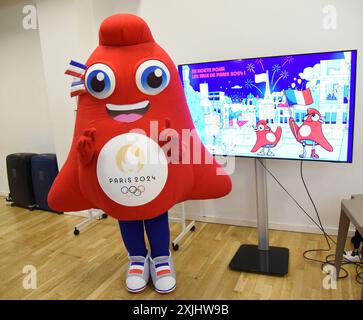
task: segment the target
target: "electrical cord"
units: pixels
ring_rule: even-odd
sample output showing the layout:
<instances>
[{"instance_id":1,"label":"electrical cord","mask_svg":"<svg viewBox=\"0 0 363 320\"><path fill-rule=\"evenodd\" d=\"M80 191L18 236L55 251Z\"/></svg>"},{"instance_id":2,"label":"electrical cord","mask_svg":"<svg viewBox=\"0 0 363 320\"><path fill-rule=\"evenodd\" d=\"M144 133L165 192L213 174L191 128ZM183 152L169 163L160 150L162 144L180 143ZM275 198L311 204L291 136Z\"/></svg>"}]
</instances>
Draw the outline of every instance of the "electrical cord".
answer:
<instances>
[{"instance_id":1,"label":"electrical cord","mask_svg":"<svg viewBox=\"0 0 363 320\"><path fill-rule=\"evenodd\" d=\"M329 249L312 249L304 251L303 254L304 258L308 260L317 262L322 263L321 266L322 271L326 264L334 265L336 262L328 257L335 256L335 254L331 254L325 257L325 261L309 258L306 254L313 252L327 252L331 251L331 246L329 240L331 240L336 246L336 242L326 233L323 225L318 211L315 203L306 184L303 172L303 165L304 161L300 161L300 173L301 179L307 194L312 204L322 230L327 244ZM358 271L361 266L362 268L362 261L358 262L352 261L344 257L341 265L353 264L356 265L356 272L357 274L356 279L359 284L361 282L357 279L362 279ZM339 277L339 274L337 279L340 279L348 277L348 273L347 270L341 267L341 269L344 273L344 275Z\"/></svg>"},{"instance_id":2,"label":"electrical cord","mask_svg":"<svg viewBox=\"0 0 363 320\"><path fill-rule=\"evenodd\" d=\"M329 240L331 240L335 245L336 243L326 232L322 223L318 210L314 201L306 184L303 173L303 161L300 161L300 176L304 187L308 196L313 207L320 226L326 241L328 248L326 249L312 249L304 251L303 254L304 258L308 260L317 262L321 262L322 261L316 259L310 258L306 255L309 253L314 252L330 252L332 248L330 243Z\"/></svg>"},{"instance_id":3,"label":"electrical cord","mask_svg":"<svg viewBox=\"0 0 363 320\"><path fill-rule=\"evenodd\" d=\"M321 248L305 250L303 253L303 257L307 260L315 262L321 263L321 267L322 271L326 264L334 265L334 259L330 258L336 254L330 254L326 256L325 260L320 260L306 256L310 253L315 252L328 252L332 249L330 241L336 245L336 241L329 236L326 232L322 223L319 212L307 186L303 173L303 162L305 161L300 160L300 173L301 179L307 194L313 207L318 220L318 222L308 213L296 199L282 184L277 178L264 164L261 159L257 159L265 170L285 192L301 210L319 229L323 234L327 244L328 248ZM338 275L338 279L347 278L349 274L347 270L343 267L343 265L352 264L356 265L356 281L361 284L363 281L363 271L360 272L359 269L363 267L363 262L361 258L360 262L355 262L343 257L342 265L340 269L344 274L341 276Z\"/></svg>"},{"instance_id":4,"label":"electrical cord","mask_svg":"<svg viewBox=\"0 0 363 320\"><path fill-rule=\"evenodd\" d=\"M325 232L323 228L322 228L300 204L282 184L276 177L263 163L259 158L258 160L262 166L269 174L279 185L285 192L294 202L305 214L324 234ZM334 241L328 234L328 238L332 241L334 242Z\"/></svg>"}]
</instances>

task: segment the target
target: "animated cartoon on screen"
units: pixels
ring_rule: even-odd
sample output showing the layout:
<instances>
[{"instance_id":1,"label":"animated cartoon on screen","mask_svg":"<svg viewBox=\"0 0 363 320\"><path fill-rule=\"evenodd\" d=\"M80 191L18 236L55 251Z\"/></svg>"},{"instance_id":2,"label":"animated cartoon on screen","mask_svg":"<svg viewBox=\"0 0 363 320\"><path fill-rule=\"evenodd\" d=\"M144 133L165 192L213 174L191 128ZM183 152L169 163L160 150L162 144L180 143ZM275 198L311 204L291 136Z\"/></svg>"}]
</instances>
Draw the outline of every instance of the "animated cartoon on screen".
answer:
<instances>
[{"instance_id":1,"label":"animated cartoon on screen","mask_svg":"<svg viewBox=\"0 0 363 320\"><path fill-rule=\"evenodd\" d=\"M320 158L316 151L316 147L319 146L332 153L333 148L326 138L322 130L322 126L325 120L318 110L311 108L308 109L301 126L297 125L293 116L290 105L311 105L313 101L310 90L308 89L302 91L288 90L285 92L289 106L289 114L290 112L289 124L292 132L296 140L302 145L303 152L298 156L303 159L307 157L306 146L311 146L311 151L310 158L315 159Z\"/></svg>"},{"instance_id":2,"label":"animated cartoon on screen","mask_svg":"<svg viewBox=\"0 0 363 320\"><path fill-rule=\"evenodd\" d=\"M192 114L198 112L199 118L195 128L203 134L203 141L208 149L217 154L234 154L244 156L274 156L280 158L333 160L344 161L346 157L350 157L350 148L352 136L350 132L352 123L351 112L351 83L352 51L318 53L311 55L282 56L253 59L246 59L196 64L182 65L179 70ZM281 137L276 145L262 140L256 129L259 125L268 126L275 138ZM218 128L216 124L216 119L220 119ZM263 150L262 145L268 146Z\"/></svg>"},{"instance_id":3,"label":"animated cartoon on screen","mask_svg":"<svg viewBox=\"0 0 363 320\"><path fill-rule=\"evenodd\" d=\"M282 130L279 125L274 133L265 120L261 120L254 126L254 130L256 133L256 143L252 149L251 152L255 153L256 152L261 149L261 150L258 154L262 156L266 155L269 156L274 156L274 153L272 151L278 144L280 142ZM267 149L267 152L264 151Z\"/></svg>"},{"instance_id":4,"label":"animated cartoon on screen","mask_svg":"<svg viewBox=\"0 0 363 320\"><path fill-rule=\"evenodd\" d=\"M118 219L121 233L128 253L129 261L126 276L126 289L131 292L144 291L150 276L157 292L166 294L176 288L176 274L170 251L170 234L168 222L168 210L176 204L189 199L206 199L222 197L231 191L231 180L201 142L197 135L193 135L193 143L179 139L184 131L193 132L194 127L175 65L168 55L155 41L147 24L139 17L129 14L115 14L102 22L99 33L99 45L93 52L85 64L71 61L66 73L78 79L71 84L71 96L78 96L77 114L72 145L66 161L49 192L48 203L54 209L61 211L76 211L97 208ZM150 253L147 248L144 237L145 230L150 244ZM195 161L196 150L200 150L199 159ZM190 160L183 162L187 153Z\"/></svg>"}]
</instances>

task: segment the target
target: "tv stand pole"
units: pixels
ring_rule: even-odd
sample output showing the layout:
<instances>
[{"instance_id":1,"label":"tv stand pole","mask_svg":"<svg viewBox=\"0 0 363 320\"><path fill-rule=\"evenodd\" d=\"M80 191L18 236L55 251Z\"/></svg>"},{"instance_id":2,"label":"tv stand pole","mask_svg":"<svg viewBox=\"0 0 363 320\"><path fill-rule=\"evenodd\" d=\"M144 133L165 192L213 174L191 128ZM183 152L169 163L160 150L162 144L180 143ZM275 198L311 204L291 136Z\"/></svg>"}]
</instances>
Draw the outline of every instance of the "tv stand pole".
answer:
<instances>
[{"instance_id":1,"label":"tv stand pole","mask_svg":"<svg viewBox=\"0 0 363 320\"><path fill-rule=\"evenodd\" d=\"M258 245L245 244L241 245L229 265L232 270L280 276L285 276L288 272L289 250L286 248L269 246L268 227L267 187L266 184L266 174L265 170L257 158L255 160L256 197L257 213ZM266 166L264 158L261 160L265 166Z\"/></svg>"}]
</instances>

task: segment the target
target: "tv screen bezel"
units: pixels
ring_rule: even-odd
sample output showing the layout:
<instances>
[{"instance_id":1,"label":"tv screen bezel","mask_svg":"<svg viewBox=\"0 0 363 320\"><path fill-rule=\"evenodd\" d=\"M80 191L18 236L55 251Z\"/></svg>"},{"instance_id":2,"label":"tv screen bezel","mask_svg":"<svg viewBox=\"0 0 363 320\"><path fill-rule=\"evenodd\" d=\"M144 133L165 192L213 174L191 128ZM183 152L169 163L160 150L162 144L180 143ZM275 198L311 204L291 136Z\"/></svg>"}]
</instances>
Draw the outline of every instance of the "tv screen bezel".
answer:
<instances>
[{"instance_id":1,"label":"tv screen bezel","mask_svg":"<svg viewBox=\"0 0 363 320\"><path fill-rule=\"evenodd\" d=\"M182 69L183 66L195 65L197 64L199 65L219 62L228 62L242 60L257 59L276 58L288 56L299 56L316 54L335 53L350 52L354 53L354 65L351 69L351 84L352 82L352 78L354 82L350 89L351 102L349 106L349 109L353 108L352 112L353 116L352 124L351 153L350 159L345 161L320 159L302 158L300 159L296 158L280 157L264 156L260 156L256 154L256 156L243 155L227 154L222 154L210 153L215 157L230 157L247 158L254 159L277 160L300 161L308 161L324 163L353 163L354 151L355 118L356 100L356 92L357 80L356 76L357 68L357 61L358 49L345 49L343 50L322 51L318 52L298 53L292 54L288 53L286 54L266 56L251 57L234 59L220 60L216 60L199 62L195 62L178 64L177 68L178 70L179 78L184 89Z\"/></svg>"}]
</instances>

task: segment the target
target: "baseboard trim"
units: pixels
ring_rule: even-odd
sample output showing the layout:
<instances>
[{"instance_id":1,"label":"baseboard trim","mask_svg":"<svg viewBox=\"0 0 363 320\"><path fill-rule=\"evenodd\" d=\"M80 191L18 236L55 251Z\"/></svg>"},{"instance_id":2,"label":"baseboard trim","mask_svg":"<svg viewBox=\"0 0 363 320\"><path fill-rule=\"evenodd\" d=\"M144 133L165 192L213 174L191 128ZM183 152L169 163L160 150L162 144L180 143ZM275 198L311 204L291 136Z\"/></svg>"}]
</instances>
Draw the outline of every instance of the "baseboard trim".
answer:
<instances>
[{"instance_id":1,"label":"baseboard trim","mask_svg":"<svg viewBox=\"0 0 363 320\"><path fill-rule=\"evenodd\" d=\"M9 193L9 191L1 191L0 189L0 197L7 197Z\"/></svg>"},{"instance_id":2,"label":"baseboard trim","mask_svg":"<svg viewBox=\"0 0 363 320\"><path fill-rule=\"evenodd\" d=\"M237 219L221 217L209 216L201 216L197 214L186 213L187 219L204 222L213 223L225 224L229 225L249 227L257 227L256 221L241 219ZM309 225L294 225L290 224L276 223L272 221L269 224L269 229L276 230L285 231L300 232L318 234L322 234L319 228L315 226ZM338 228L332 227L325 227L325 231L330 235L337 235L338 231ZM354 229L349 229L349 236L353 236L355 231Z\"/></svg>"},{"instance_id":3,"label":"baseboard trim","mask_svg":"<svg viewBox=\"0 0 363 320\"><path fill-rule=\"evenodd\" d=\"M88 213L87 210L83 210L85 211L69 212L64 212L64 214L75 216L86 217L88 217ZM1 191L0 189L0 198L7 198L7 197L9 193L9 191Z\"/></svg>"},{"instance_id":4,"label":"baseboard trim","mask_svg":"<svg viewBox=\"0 0 363 320\"><path fill-rule=\"evenodd\" d=\"M85 217L85 218L89 217L88 211L86 210L82 211L70 212L65 212L63 213L69 215L74 216Z\"/></svg>"},{"instance_id":5,"label":"baseboard trim","mask_svg":"<svg viewBox=\"0 0 363 320\"><path fill-rule=\"evenodd\" d=\"M186 213L186 219L193 220L203 222L224 224L229 225L249 227L257 227L256 221L249 220L243 219L237 219L221 217L209 216L201 216L197 214L190 213ZM316 226L308 225L287 224L277 223L273 221L269 223L269 228L275 230L285 231L300 232L308 233L321 234L321 232ZM88 215L87 211L79 211L77 212L64 212L64 214L83 217L87 217ZM330 235L337 235L338 229L337 227L326 227L325 230ZM0 191L0 197L7 197L9 191ZM349 231L349 236L353 236L356 229L350 228ZM170 213L177 214L179 210L171 210Z\"/></svg>"}]
</instances>

